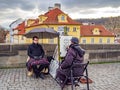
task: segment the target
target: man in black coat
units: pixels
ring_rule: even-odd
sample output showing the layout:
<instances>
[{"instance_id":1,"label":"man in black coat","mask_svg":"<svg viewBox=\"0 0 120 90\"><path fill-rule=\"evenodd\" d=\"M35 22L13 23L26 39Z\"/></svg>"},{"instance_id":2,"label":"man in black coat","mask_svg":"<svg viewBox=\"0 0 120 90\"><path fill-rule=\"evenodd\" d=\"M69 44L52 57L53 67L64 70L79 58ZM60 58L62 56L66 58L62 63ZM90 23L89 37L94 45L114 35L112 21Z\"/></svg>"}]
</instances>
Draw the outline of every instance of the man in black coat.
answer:
<instances>
[{"instance_id":1,"label":"man in black coat","mask_svg":"<svg viewBox=\"0 0 120 90\"><path fill-rule=\"evenodd\" d=\"M41 45L39 44L38 43L38 38L39 37L35 36L33 38L33 42L28 48L28 52L27 50L28 54L28 55L30 58L26 64L28 71L31 71L33 68L33 71L35 75L36 78L40 77L40 78L44 79L44 77L43 73L40 72L43 70L47 65L48 67L49 62L43 58L45 53L44 52L44 51Z\"/></svg>"}]
</instances>

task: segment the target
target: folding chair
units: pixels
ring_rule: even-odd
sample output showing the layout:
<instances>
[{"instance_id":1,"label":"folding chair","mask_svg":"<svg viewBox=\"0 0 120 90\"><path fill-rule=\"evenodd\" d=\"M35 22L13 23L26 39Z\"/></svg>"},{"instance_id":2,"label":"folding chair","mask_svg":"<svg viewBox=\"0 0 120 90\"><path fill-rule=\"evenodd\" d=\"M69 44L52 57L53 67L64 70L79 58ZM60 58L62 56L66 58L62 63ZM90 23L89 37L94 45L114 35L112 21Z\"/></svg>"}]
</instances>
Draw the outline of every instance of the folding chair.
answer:
<instances>
[{"instance_id":1,"label":"folding chair","mask_svg":"<svg viewBox=\"0 0 120 90\"><path fill-rule=\"evenodd\" d=\"M74 90L74 86L77 86L81 78L81 77L85 77L87 81L87 90L89 90L89 85L88 78L88 74L87 67L89 63L89 61L86 63L73 63L73 64L70 68L69 74L64 76L67 78L65 80L61 86L61 90L63 90L64 86L65 86L68 79L71 81L71 86L72 90ZM81 68L80 71L81 69L81 74L76 76L72 76L74 75L74 69L78 69L76 68ZM68 77L68 75L69 75L69 76ZM76 81L77 81L77 82L76 83Z\"/></svg>"}]
</instances>

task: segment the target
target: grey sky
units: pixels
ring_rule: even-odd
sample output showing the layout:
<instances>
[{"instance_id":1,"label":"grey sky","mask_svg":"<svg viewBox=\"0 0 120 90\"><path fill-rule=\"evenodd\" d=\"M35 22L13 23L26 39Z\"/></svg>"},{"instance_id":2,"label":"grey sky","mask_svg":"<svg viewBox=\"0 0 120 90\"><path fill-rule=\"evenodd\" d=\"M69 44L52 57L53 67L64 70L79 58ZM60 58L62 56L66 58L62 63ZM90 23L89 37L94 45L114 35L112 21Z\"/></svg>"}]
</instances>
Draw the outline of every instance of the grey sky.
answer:
<instances>
[{"instance_id":1,"label":"grey sky","mask_svg":"<svg viewBox=\"0 0 120 90\"><path fill-rule=\"evenodd\" d=\"M67 13L70 17L74 19L81 18L97 18L111 16L119 16L120 14L120 0L0 0L0 25L2 25L4 27L8 27L10 23L11 23L19 18L27 19L30 18L37 18L38 15L43 14L48 11L48 7L51 6L53 7L55 3L59 3L61 4L61 8L63 12Z\"/></svg>"},{"instance_id":2,"label":"grey sky","mask_svg":"<svg viewBox=\"0 0 120 90\"><path fill-rule=\"evenodd\" d=\"M67 7L71 8L77 6L81 8L90 8L97 7L95 8L102 7L107 7L105 6L109 7L107 6L115 7L119 7L120 5L120 0L62 0L62 4L66 6ZM68 5L68 3L69 3L69 4Z\"/></svg>"}]
</instances>

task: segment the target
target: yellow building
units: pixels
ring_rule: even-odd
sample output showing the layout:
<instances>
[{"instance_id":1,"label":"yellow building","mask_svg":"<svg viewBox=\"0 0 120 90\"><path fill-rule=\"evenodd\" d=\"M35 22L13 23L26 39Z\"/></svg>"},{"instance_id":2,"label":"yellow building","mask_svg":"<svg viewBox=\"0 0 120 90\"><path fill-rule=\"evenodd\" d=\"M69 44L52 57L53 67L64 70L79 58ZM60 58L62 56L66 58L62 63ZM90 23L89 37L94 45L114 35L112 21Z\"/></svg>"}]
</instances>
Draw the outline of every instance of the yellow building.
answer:
<instances>
[{"instance_id":1,"label":"yellow building","mask_svg":"<svg viewBox=\"0 0 120 90\"><path fill-rule=\"evenodd\" d=\"M17 30L18 34L14 34L14 38L18 38L15 40L18 40L19 43L31 43L32 41L32 39L29 39L23 36L26 32L28 32L33 29L38 28L51 28L55 30L61 32L62 30L62 34L68 35L69 36L73 36L79 38L80 42L80 43L87 44L101 44L114 43L114 38L115 40L114 36L115 38L114 34L104 28L103 26L99 25L82 25L82 24L77 22L73 20L66 14L60 9L60 4L55 4L55 5L53 8L49 8L48 12L45 13L45 14L37 16L39 17L35 19L29 19L25 22L21 23L15 30L14 28L14 31ZM43 39L38 42L47 43L57 43L57 38L53 39L54 38L51 38L47 39Z\"/></svg>"},{"instance_id":2,"label":"yellow building","mask_svg":"<svg viewBox=\"0 0 120 90\"><path fill-rule=\"evenodd\" d=\"M105 28L104 26L100 25L81 25L81 29L80 32L81 34L80 39L80 43L87 44L114 44L115 36L114 34L106 29Z\"/></svg>"},{"instance_id":3,"label":"yellow building","mask_svg":"<svg viewBox=\"0 0 120 90\"><path fill-rule=\"evenodd\" d=\"M75 36L79 38L80 36L80 26L81 24L73 20L66 14L60 10L60 7L56 7L55 5L55 7L50 9L48 12L43 15L39 15L37 19L29 19L27 22L26 29L25 27L26 32L27 32L35 28L51 28L57 31L59 30L59 31L63 29L65 29L63 30L67 32L65 34L72 36ZM57 40L55 39L49 39L47 40L42 40L44 44L45 43L56 43Z\"/></svg>"}]
</instances>

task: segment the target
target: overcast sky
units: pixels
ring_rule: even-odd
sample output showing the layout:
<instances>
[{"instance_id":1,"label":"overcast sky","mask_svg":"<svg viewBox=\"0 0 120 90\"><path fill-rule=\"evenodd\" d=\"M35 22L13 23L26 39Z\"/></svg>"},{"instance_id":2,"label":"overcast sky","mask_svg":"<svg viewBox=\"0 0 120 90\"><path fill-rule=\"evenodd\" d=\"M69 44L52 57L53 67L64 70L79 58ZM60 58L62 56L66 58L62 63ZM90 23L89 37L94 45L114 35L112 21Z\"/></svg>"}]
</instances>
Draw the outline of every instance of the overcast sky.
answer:
<instances>
[{"instance_id":1,"label":"overcast sky","mask_svg":"<svg viewBox=\"0 0 120 90\"><path fill-rule=\"evenodd\" d=\"M67 14L73 19L86 18L97 18L113 16L120 16L120 0L0 0L0 25L2 25L4 27L9 27L10 24L14 21L20 18L25 19L32 18L36 18L39 16L37 15L43 14L48 11L48 7L50 6L53 7L55 3L60 3L61 5L61 10Z\"/></svg>"}]
</instances>

